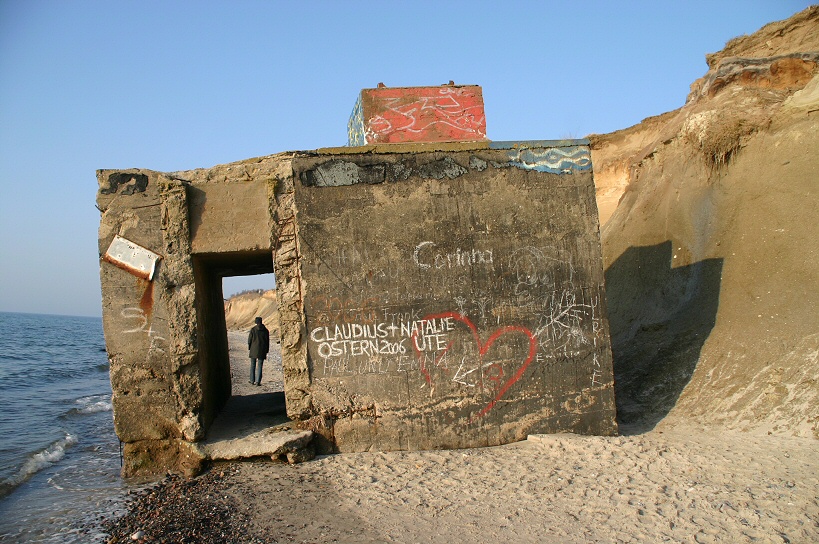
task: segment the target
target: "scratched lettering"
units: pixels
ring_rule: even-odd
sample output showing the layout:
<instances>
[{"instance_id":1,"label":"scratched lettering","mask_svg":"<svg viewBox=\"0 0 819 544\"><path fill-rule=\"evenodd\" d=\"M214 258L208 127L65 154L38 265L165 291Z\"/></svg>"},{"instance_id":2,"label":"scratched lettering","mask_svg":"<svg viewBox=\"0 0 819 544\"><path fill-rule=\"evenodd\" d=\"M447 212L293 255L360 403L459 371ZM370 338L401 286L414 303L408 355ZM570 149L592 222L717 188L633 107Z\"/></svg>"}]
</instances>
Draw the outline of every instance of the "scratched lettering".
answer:
<instances>
[{"instance_id":1,"label":"scratched lettering","mask_svg":"<svg viewBox=\"0 0 819 544\"><path fill-rule=\"evenodd\" d=\"M135 334L144 333L149 340L148 344L147 357L155 353L165 353L165 347L167 343L167 339L156 332L148 317L143 309L138 307L124 307L120 315L125 319L133 321L135 326L122 330L122 334Z\"/></svg>"},{"instance_id":2,"label":"scratched lettering","mask_svg":"<svg viewBox=\"0 0 819 544\"><path fill-rule=\"evenodd\" d=\"M390 358L375 358L357 359L349 355L325 358L321 362L320 367L324 376L346 376L372 374L389 374L399 372L407 373L417 371L419 367L418 361L410 356L401 354L396 357Z\"/></svg>"},{"instance_id":3,"label":"scratched lettering","mask_svg":"<svg viewBox=\"0 0 819 544\"><path fill-rule=\"evenodd\" d=\"M509 256L509 266L513 274L516 295L529 295L541 289L551 290L564 285L571 285L574 278L574 268L571 263L571 259L558 249L549 247L545 248L524 247L516 250Z\"/></svg>"},{"instance_id":4,"label":"scratched lettering","mask_svg":"<svg viewBox=\"0 0 819 544\"><path fill-rule=\"evenodd\" d=\"M413 252L413 261L421 270L464 268L479 265L492 269L494 262L493 251L489 249L482 250L478 249L466 249L458 248L450 252L436 250L437 245L431 241L423 241L416 246Z\"/></svg>"}]
</instances>

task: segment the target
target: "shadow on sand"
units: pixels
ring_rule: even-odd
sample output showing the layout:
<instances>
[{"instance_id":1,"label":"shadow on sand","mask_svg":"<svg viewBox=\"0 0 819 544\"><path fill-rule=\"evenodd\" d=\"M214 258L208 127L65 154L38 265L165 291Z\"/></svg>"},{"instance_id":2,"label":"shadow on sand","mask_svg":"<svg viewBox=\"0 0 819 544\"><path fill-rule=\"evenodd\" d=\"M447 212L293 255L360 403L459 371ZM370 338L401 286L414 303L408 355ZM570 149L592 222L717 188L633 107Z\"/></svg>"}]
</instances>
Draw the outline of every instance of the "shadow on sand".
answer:
<instances>
[{"instance_id":1,"label":"shadow on sand","mask_svg":"<svg viewBox=\"0 0 819 544\"><path fill-rule=\"evenodd\" d=\"M605 272L614 368L617 415L623 434L644 432L651 429L669 413L693 375L703 346L714 326L718 309L723 259L708 259L673 269L672 241L667 241L657 245L628 248Z\"/></svg>"},{"instance_id":2,"label":"shadow on sand","mask_svg":"<svg viewBox=\"0 0 819 544\"><path fill-rule=\"evenodd\" d=\"M291 423L286 413L284 392L266 392L257 394L237 395L230 397L208 432L207 441L212 442L223 440L231 440L246 437L266 429L282 426Z\"/></svg>"}]
</instances>

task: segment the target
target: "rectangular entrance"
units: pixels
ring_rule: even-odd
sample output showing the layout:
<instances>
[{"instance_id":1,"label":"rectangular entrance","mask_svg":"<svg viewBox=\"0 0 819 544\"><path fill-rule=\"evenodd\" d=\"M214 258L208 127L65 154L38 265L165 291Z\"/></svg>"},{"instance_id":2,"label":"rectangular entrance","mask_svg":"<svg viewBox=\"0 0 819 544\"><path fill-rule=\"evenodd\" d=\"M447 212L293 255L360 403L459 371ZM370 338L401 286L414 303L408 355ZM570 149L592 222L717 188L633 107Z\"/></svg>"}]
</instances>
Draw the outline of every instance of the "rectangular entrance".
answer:
<instances>
[{"instance_id":1,"label":"rectangular entrance","mask_svg":"<svg viewBox=\"0 0 819 544\"><path fill-rule=\"evenodd\" d=\"M223 277L225 321L231 367L231 377L232 395L284 391L284 378L282 373L279 327L278 305L274 274L260 274L262 275ZM256 376L250 376L250 366L248 348L249 331L256 326L255 321L259 317L262 321L262 325L269 333L269 351L261 366L261 383L256 384L260 364L253 365L257 371Z\"/></svg>"},{"instance_id":2,"label":"rectangular entrance","mask_svg":"<svg viewBox=\"0 0 819 544\"><path fill-rule=\"evenodd\" d=\"M256 392L246 391L249 362L246 342L248 327L241 331L246 324L242 320L242 316L234 315L231 322L231 337L234 343L232 355L225 310L224 281L230 293L237 288L241 291L271 291L275 294L275 280L273 276L273 257L271 251L254 251L211 254L196 254L192 256L197 295L196 303L198 348L199 352L203 403L203 421L207 430L230 398L238 393L251 394ZM278 331L278 325L271 337L272 345L277 347ZM275 304L276 312L269 312L271 321L278 322L278 308ZM254 307L245 310L252 314L259 309ZM252 323L256 315L248 315L246 319ZM232 370L231 354L234 358L236 370ZM242 366L247 370L247 374L241 371ZM254 278L260 278L256 284ZM283 391L283 379L280 383Z\"/></svg>"}]
</instances>

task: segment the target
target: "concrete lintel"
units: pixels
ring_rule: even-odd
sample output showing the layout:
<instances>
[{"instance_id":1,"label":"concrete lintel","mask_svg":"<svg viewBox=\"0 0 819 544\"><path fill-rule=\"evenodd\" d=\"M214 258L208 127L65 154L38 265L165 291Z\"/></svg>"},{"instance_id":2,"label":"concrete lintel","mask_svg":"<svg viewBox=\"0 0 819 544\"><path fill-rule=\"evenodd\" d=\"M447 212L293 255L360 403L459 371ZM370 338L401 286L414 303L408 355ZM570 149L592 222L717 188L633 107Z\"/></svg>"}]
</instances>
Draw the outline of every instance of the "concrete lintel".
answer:
<instances>
[{"instance_id":1,"label":"concrete lintel","mask_svg":"<svg viewBox=\"0 0 819 544\"><path fill-rule=\"evenodd\" d=\"M589 139L583 138L581 139L542 140L506 141L489 141L489 149L502 149L543 148L566 147L589 145Z\"/></svg>"}]
</instances>

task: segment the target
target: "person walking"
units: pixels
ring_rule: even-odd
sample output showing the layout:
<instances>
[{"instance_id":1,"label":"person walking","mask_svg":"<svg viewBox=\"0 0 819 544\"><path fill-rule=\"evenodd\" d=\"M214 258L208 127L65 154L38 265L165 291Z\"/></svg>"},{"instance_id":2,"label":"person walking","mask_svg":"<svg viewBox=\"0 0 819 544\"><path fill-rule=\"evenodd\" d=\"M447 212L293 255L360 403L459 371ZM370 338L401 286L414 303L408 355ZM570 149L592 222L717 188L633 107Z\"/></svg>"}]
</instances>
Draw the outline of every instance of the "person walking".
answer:
<instances>
[{"instance_id":1,"label":"person walking","mask_svg":"<svg viewBox=\"0 0 819 544\"><path fill-rule=\"evenodd\" d=\"M250 361L250 378L249 383L259 386L261 385L263 364L269 350L269 331L264 325L261 317L256 317L255 320L256 325L250 330L248 338L248 345Z\"/></svg>"}]
</instances>

